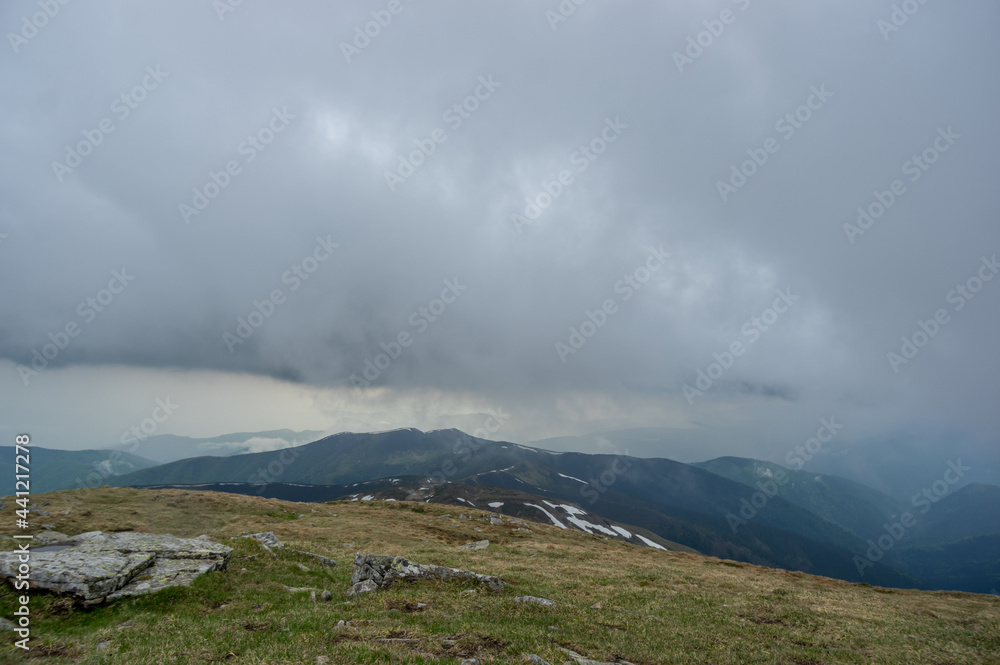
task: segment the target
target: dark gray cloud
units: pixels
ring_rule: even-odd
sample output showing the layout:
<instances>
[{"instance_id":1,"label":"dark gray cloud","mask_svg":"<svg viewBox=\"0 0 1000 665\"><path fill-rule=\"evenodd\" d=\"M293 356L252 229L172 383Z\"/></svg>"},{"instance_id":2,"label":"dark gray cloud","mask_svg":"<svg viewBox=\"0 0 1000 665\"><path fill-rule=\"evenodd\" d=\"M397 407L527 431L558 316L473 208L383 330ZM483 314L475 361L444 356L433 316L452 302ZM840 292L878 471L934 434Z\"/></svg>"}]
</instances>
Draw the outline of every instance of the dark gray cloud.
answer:
<instances>
[{"instance_id":1,"label":"dark gray cloud","mask_svg":"<svg viewBox=\"0 0 1000 665\"><path fill-rule=\"evenodd\" d=\"M151 396L163 372L209 370L232 378L259 375L297 384L333 428L377 424L403 400L412 424L443 426L452 407L471 415L504 403L513 414L508 436L536 437L614 427L670 426L702 431L713 446L740 430L729 451L779 455L825 415L840 414L860 438L924 422L994 443L999 282L985 282L972 299L956 294L1000 248L992 191L997 151L996 6L984 0L953 5L898 3L916 11L891 32L892 2L765 3L721 0L683 5L585 3L559 22L558 3L300 3L278 7L247 1L227 12L205 2L139 3L100 9L69 2L34 33L26 26L45 3L17 1L0 9L0 26L11 35L0 66L7 87L0 130L0 276L2 395L28 413L8 426L62 433L82 428L59 412L40 422L70 367L87 369L94 381L121 382L120 365ZM886 358L915 335L942 308L949 318L906 365ZM203 408L195 435L253 429ZM888 208L864 230L844 229L864 209ZM316 428L279 411L263 427ZM22 370L51 343L46 368L35 376ZM779 289L797 298L784 312L772 311ZM649 251L660 248L670 256L652 270ZM69 172L80 143L97 143ZM718 376L690 400L701 373ZM134 280L108 285L124 269ZM350 389L353 374L372 387Z\"/></svg>"}]
</instances>

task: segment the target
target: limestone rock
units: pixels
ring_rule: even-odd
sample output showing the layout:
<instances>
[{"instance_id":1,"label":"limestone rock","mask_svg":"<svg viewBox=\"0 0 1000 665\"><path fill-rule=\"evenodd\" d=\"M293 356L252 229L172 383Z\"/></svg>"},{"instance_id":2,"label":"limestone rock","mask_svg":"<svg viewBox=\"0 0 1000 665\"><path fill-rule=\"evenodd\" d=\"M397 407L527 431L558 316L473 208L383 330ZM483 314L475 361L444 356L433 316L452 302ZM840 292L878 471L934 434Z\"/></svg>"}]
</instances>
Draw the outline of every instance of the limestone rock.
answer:
<instances>
[{"instance_id":1,"label":"limestone rock","mask_svg":"<svg viewBox=\"0 0 1000 665\"><path fill-rule=\"evenodd\" d=\"M37 534L33 538L34 545L47 545L71 540L68 535L59 532L53 531L49 531Z\"/></svg>"},{"instance_id":2,"label":"limestone rock","mask_svg":"<svg viewBox=\"0 0 1000 665\"><path fill-rule=\"evenodd\" d=\"M278 557L272 550L272 548L277 549L283 548L284 544L279 540L273 532L261 532L244 536L242 537L256 539L264 549L274 557Z\"/></svg>"},{"instance_id":3,"label":"limestone rock","mask_svg":"<svg viewBox=\"0 0 1000 665\"><path fill-rule=\"evenodd\" d=\"M457 546L457 549L468 550L473 550L471 551L486 549L490 544L490 540L479 540L481 541L471 542L463 545Z\"/></svg>"},{"instance_id":4,"label":"limestone rock","mask_svg":"<svg viewBox=\"0 0 1000 665\"><path fill-rule=\"evenodd\" d=\"M370 579L355 583L347 592L347 598L350 599L378 590L379 586L374 580Z\"/></svg>"},{"instance_id":5,"label":"limestone rock","mask_svg":"<svg viewBox=\"0 0 1000 665\"><path fill-rule=\"evenodd\" d=\"M470 571L415 563L401 557L357 553L355 557L351 591L347 592L349 598L381 588L386 588L398 580L412 581L431 580L462 580L473 581L498 591L505 587L505 583L495 576L487 576Z\"/></svg>"},{"instance_id":6,"label":"limestone rock","mask_svg":"<svg viewBox=\"0 0 1000 665\"><path fill-rule=\"evenodd\" d=\"M333 567L337 566L337 562L331 559L321 555L309 552L298 550L290 550L296 553L305 556L310 557L318 561L322 566Z\"/></svg>"},{"instance_id":7,"label":"limestone rock","mask_svg":"<svg viewBox=\"0 0 1000 665\"><path fill-rule=\"evenodd\" d=\"M200 575L211 570L225 570L228 566L232 548L205 540L183 539L167 534L152 534L129 532L107 534L99 531L81 534L67 539L68 548L57 551L30 553L31 587L74 596L88 605L125 596L153 592L167 587L187 584ZM0 553L0 575L10 581L18 574L20 550Z\"/></svg>"}]
</instances>

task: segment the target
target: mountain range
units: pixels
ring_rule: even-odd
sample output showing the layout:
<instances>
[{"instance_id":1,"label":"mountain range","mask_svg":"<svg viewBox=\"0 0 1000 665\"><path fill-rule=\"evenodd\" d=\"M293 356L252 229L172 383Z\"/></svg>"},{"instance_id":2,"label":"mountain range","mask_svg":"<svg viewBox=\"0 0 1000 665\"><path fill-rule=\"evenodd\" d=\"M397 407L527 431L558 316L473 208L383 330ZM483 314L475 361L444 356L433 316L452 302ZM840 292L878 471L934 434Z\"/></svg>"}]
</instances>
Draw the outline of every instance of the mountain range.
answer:
<instances>
[{"instance_id":1,"label":"mountain range","mask_svg":"<svg viewBox=\"0 0 1000 665\"><path fill-rule=\"evenodd\" d=\"M196 457L144 468L109 479L108 484L120 486L170 486L227 483L225 491L259 494L281 486L285 500L323 493L324 499L351 498L354 483L373 483L372 499L404 499L419 492L422 500L443 501L460 486L493 504L515 491L526 496L516 505L570 505L627 530L648 532L664 541L713 556L883 586L957 589L985 592L1000 586L1000 558L994 554L1000 530L993 519L975 519L974 515L1000 515L1000 488L975 483L949 492L924 514L907 501L837 476L786 469L774 463L729 457L691 465L667 459L552 451L512 443L483 440L454 429L422 432L413 428L376 433L341 433L293 448L223 457ZM908 513L915 519L898 539L893 537L894 526ZM521 511L527 519L545 519L536 511Z\"/></svg>"},{"instance_id":2,"label":"mountain range","mask_svg":"<svg viewBox=\"0 0 1000 665\"><path fill-rule=\"evenodd\" d=\"M286 430L232 434L208 439L166 436L148 437L143 453L163 445L156 454L165 464L124 451L67 451L32 448L32 491L37 492L86 486L187 487L302 501L353 500L403 500L474 506L496 504L496 512L530 521L555 523L644 545L686 550L734 560L884 586L950 589L985 592L1000 588L1000 486L978 483L929 486L930 495L897 496L840 476L786 468L772 462L729 456L692 464L660 458L566 452L476 438L454 428L424 432L409 428L377 433L341 433L296 446L287 445L315 433ZM184 453L207 451L213 455L170 459ZM1 448L12 460L14 448ZM644 430L630 435L649 436Z\"/></svg>"}]
</instances>

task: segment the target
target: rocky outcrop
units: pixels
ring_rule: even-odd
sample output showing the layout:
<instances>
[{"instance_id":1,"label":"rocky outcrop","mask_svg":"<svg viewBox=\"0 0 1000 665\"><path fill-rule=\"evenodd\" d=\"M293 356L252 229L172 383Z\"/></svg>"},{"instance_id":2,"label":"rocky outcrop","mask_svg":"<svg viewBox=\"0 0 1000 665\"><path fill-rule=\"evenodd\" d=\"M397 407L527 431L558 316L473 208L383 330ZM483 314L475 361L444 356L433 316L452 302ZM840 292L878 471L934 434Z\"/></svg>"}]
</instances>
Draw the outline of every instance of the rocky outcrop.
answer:
<instances>
[{"instance_id":1,"label":"rocky outcrop","mask_svg":"<svg viewBox=\"0 0 1000 665\"><path fill-rule=\"evenodd\" d=\"M256 539L262 547L273 556L278 557L272 550L285 548L285 544L279 540L273 532L260 532L262 533L250 534L242 537L247 538ZM320 564L330 567L335 567L337 562L327 557L314 553L298 550L290 549L289 551L317 560Z\"/></svg>"},{"instance_id":2,"label":"rocky outcrop","mask_svg":"<svg viewBox=\"0 0 1000 665\"><path fill-rule=\"evenodd\" d=\"M367 593L388 587L398 580L412 581L431 580L458 580L469 581L484 585L493 590L499 591L505 587L505 583L497 577L484 575L467 570L420 564L408 560L402 557L358 553L355 557L352 579L352 586L347 595L348 599Z\"/></svg>"},{"instance_id":3,"label":"rocky outcrop","mask_svg":"<svg viewBox=\"0 0 1000 665\"><path fill-rule=\"evenodd\" d=\"M167 534L152 534L129 532L108 534L99 531L85 533L28 553L32 588L73 596L88 605L127 596L154 592L171 586L186 585L205 572L227 569L232 549L202 537L198 539L183 539ZM17 575L25 553L16 550L0 553L0 575L10 581Z\"/></svg>"}]
</instances>

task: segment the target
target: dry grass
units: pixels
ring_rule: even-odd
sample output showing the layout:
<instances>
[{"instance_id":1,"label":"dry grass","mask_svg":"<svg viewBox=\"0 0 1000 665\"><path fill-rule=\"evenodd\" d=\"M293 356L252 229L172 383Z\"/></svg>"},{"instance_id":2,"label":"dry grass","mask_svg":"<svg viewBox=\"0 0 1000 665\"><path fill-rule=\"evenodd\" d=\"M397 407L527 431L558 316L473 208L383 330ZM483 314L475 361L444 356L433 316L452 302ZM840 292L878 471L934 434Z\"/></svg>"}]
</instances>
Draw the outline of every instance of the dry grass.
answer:
<instances>
[{"instance_id":1,"label":"dry grass","mask_svg":"<svg viewBox=\"0 0 1000 665\"><path fill-rule=\"evenodd\" d=\"M553 527L532 524L533 535L513 531L514 525L490 525L482 511L427 504L372 502L304 504L217 493L99 488L59 492L35 497L53 517L32 517L71 535L88 530L139 530L193 537L203 533L236 547L229 572L204 575L192 586L85 610L70 609L64 601L42 594L32 600L34 651L26 655L16 650L0 651L0 662L79 663L310 663L325 655L334 663L396 663L457 662L472 655L484 662L527 662L527 655L535 652L553 664L565 661L560 645L597 659L650 663L1000 663L1000 598L975 594L889 590L677 552L663 552ZM501 576L513 585L509 592L463 595L461 584L428 583L402 586L343 604L355 551L402 555L420 562L459 567ZM341 564L333 570L284 550L274 560L252 541L227 539L248 532L272 530L289 546L329 556ZM330 588L335 601L311 604L306 593L290 593L282 586ZM560 604L550 609L514 603L514 595L548 596ZM456 551L455 545L485 538L493 543L486 551ZM0 590L0 616L10 616L15 593ZM338 620L351 621L350 628L333 629Z\"/></svg>"}]
</instances>

